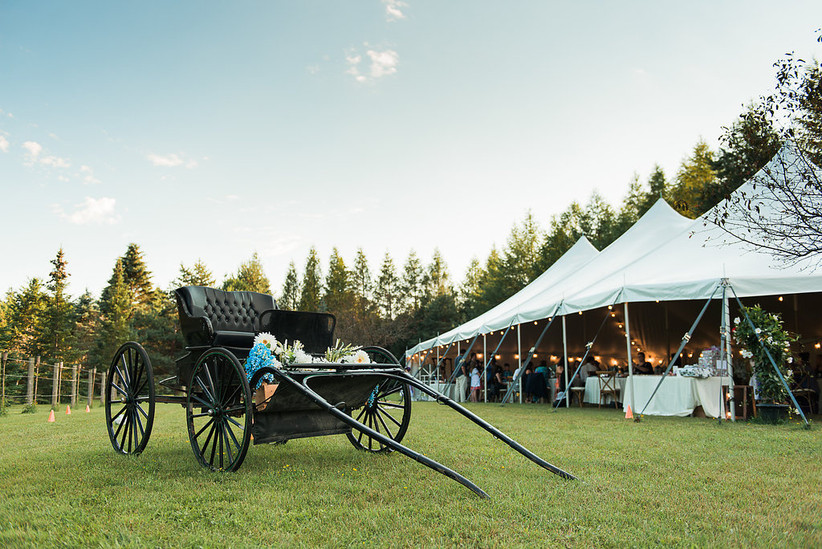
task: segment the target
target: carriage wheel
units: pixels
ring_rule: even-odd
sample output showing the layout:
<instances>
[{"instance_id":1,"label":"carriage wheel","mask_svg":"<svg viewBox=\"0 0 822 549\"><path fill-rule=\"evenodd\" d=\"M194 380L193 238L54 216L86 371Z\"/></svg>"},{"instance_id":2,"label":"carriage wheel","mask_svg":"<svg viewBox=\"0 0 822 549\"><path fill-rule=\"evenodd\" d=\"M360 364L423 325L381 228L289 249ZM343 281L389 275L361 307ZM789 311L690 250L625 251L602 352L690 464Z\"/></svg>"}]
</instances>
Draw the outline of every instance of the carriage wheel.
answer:
<instances>
[{"instance_id":1,"label":"carriage wheel","mask_svg":"<svg viewBox=\"0 0 822 549\"><path fill-rule=\"evenodd\" d=\"M385 436L397 442L402 440L410 423L411 411L411 395L410 386L401 380L390 378L384 378L376 382L373 391L364 405L348 412L354 419ZM381 442L357 430L353 430L347 434L350 441L357 449L379 453L386 453L393 450ZM388 351L377 347L366 347L365 350L373 362L394 364L399 365L395 357Z\"/></svg>"},{"instance_id":2,"label":"carriage wheel","mask_svg":"<svg viewBox=\"0 0 822 549\"><path fill-rule=\"evenodd\" d=\"M250 443L252 420L252 395L244 370L235 356L227 350L216 348L206 352L198 359L192 372L186 401L188 434L193 451L200 464L214 471L236 471L242 463Z\"/></svg>"},{"instance_id":3,"label":"carriage wheel","mask_svg":"<svg viewBox=\"0 0 822 549\"><path fill-rule=\"evenodd\" d=\"M127 342L117 350L108 371L106 380L105 405L107 428L114 449L121 454L138 454L143 451L149 439L153 425L155 401L155 393L153 372L149 358L143 347L135 342Z\"/></svg>"}]
</instances>

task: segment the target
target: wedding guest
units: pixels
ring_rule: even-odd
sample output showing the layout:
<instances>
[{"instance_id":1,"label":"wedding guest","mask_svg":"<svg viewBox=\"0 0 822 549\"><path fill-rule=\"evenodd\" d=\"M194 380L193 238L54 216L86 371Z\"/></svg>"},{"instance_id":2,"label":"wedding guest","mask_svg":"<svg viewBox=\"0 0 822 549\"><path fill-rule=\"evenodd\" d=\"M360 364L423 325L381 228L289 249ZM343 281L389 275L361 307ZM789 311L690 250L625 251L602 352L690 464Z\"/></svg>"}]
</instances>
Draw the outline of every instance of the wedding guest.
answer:
<instances>
[{"instance_id":1,"label":"wedding guest","mask_svg":"<svg viewBox=\"0 0 822 549\"><path fill-rule=\"evenodd\" d=\"M471 371L471 394L470 398L471 402L479 402L479 394L481 383L480 372L476 364Z\"/></svg>"},{"instance_id":2,"label":"wedding guest","mask_svg":"<svg viewBox=\"0 0 822 549\"><path fill-rule=\"evenodd\" d=\"M597 360L593 358L589 358L586 362L581 368L579 373L579 377L582 383L580 384L585 385L586 381L589 376L594 375L595 372L600 370L600 364Z\"/></svg>"},{"instance_id":3,"label":"wedding guest","mask_svg":"<svg viewBox=\"0 0 822 549\"><path fill-rule=\"evenodd\" d=\"M639 352L637 355L637 364L634 368L634 374L645 375L653 375L654 371L653 366L646 359L645 353Z\"/></svg>"}]
</instances>

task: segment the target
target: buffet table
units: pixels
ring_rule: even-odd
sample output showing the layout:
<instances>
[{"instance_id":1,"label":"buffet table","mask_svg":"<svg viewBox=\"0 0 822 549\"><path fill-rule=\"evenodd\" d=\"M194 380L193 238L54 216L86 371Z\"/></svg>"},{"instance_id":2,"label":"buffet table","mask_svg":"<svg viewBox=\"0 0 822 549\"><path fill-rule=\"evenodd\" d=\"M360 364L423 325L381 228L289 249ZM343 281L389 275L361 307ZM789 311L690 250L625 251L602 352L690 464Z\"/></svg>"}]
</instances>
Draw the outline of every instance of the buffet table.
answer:
<instances>
[{"instance_id":1,"label":"buffet table","mask_svg":"<svg viewBox=\"0 0 822 549\"><path fill-rule=\"evenodd\" d=\"M676 376L667 376L645 411L644 415L669 416L690 416L698 406L702 406L706 416L711 417L717 417L724 416L725 412L724 401L720 401L721 386L732 384L730 378L724 377L696 378ZM659 382L662 376L634 376L633 384L634 396L634 414L642 413L643 408ZM632 401L632 382L628 380L622 393L622 400L624 410Z\"/></svg>"}]
</instances>

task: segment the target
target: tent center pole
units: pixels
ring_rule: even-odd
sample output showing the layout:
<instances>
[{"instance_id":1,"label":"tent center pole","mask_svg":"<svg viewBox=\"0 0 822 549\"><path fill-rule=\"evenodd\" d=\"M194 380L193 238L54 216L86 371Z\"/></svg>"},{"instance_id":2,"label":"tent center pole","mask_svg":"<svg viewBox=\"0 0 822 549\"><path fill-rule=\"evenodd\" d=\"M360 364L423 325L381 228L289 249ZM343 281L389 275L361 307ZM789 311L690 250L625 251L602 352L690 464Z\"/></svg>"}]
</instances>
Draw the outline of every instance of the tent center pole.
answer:
<instances>
[{"instance_id":1,"label":"tent center pole","mask_svg":"<svg viewBox=\"0 0 822 549\"><path fill-rule=\"evenodd\" d=\"M564 314L562 317L563 344L564 366L563 364L565 383L565 391L566 409L570 407L569 393L567 384L568 380L568 357L567 340L566 317Z\"/></svg>"},{"instance_id":2,"label":"tent center pole","mask_svg":"<svg viewBox=\"0 0 822 549\"><path fill-rule=\"evenodd\" d=\"M629 380L631 391L631 401L629 404L633 413L635 409L635 390L632 358L631 337L630 333L629 310L628 303L627 300L624 304L624 308L626 337L627 359L628 364ZM639 421L638 414L634 420Z\"/></svg>"}]
</instances>

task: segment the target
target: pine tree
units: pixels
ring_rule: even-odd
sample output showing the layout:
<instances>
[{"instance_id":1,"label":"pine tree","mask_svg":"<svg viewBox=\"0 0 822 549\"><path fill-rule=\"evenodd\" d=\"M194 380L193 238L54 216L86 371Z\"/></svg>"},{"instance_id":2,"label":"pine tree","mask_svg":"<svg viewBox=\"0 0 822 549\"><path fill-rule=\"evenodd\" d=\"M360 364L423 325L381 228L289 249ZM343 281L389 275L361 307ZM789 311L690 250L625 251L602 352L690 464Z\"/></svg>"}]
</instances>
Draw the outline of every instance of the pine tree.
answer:
<instances>
[{"instance_id":1,"label":"pine tree","mask_svg":"<svg viewBox=\"0 0 822 549\"><path fill-rule=\"evenodd\" d=\"M43 290L42 282L37 278L32 278L24 288L18 293L12 293L7 301L10 330L10 349L31 357L43 354L43 325L45 321L45 311L48 297Z\"/></svg>"},{"instance_id":2,"label":"pine tree","mask_svg":"<svg viewBox=\"0 0 822 549\"><path fill-rule=\"evenodd\" d=\"M339 315L348 309L352 303L353 293L351 290L351 276L345 265L345 264L336 247L332 251L329 262L328 273L325 280L323 298L323 302L327 311Z\"/></svg>"},{"instance_id":3,"label":"pine tree","mask_svg":"<svg viewBox=\"0 0 822 549\"><path fill-rule=\"evenodd\" d=\"M104 293L105 300L101 299L100 306L102 317L101 328L94 354L95 365L99 367L107 367L117 348L123 343L131 339L131 318L134 312L129 288L126 282L122 258L118 258L115 265L109 284Z\"/></svg>"},{"instance_id":4,"label":"pine tree","mask_svg":"<svg viewBox=\"0 0 822 549\"><path fill-rule=\"evenodd\" d=\"M73 318L75 319L74 336L78 353L77 359L80 363L87 364L93 363L92 356L95 342L98 336L100 325L100 318L101 314L97 302L87 289L78 299L74 306Z\"/></svg>"},{"instance_id":5,"label":"pine tree","mask_svg":"<svg viewBox=\"0 0 822 549\"><path fill-rule=\"evenodd\" d=\"M482 308L484 300L482 283L486 274L478 259L473 257L467 269L463 282L460 287L460 295L462 302L462 308L464 316L470 318L482 313L485 309Z\"/></svg>"},{"instance_id":6,"label":"pine tree","mask_svg":"<svg viewBox=\"0 0 822 549\"><path fill-rule=\"evenodd\" d=\"M132 306L137 307L147 306L152 299L154 290L151 280L151 274L148 270L144 261L143 254L138 245L134 243L130 243L125 254L122 258L123 272L123 280L128 290Z\"/></svg>"},{"instance_id":7,"label":"pine tree","mask_svg":"<svg viewBox=\"0 0 822 549\"><path fill-rule=\"evenodd\" d=\"M43 330L44 342L43 346L50 358L57 360L70 360L74 358L71 353L73 348L72 333L73 323L72 312L73 308L66 290L68 276L67 265L62 247L60 248L55 258L51 263L53 267L47 287L51 294L47 300Z\"/></svg>"},{"instance_id":8,"label":"pine tree","mask_svg":"<svg viewBox=\"0 0 822 549\"><path fill-rule=\"evenodd\" d=\"M397 274L393 260L389 252L386 251L382 264L377 282L373 292L375 302L381 315L384 319L393 320L399 309L398 305L400 300L400 280Z\"/></svg>"},{"instance_id":9,"label":"pine tree","mask_svg":"<svg viewBox=\"0 0 822 549\"><path fill-rule=\"evenodd\" d=\"M213 274L204 263L201 259L197 259L191 268L186 267L184 264L180 263L180 271L178 276L172 283L175 288L186 286L195 286L214 287L216 284Z\"/></svg>"},{"instance_id":10,"label":"pine tree","mask_svg":"<svg viewBox=\"0 0 822 549\"><path fill-rule=\"evenodd\" d=\"M228 291L247 291L271 294L270 284L268 279L264 273L263 267L257 253L255 251L249 261L242 263L236 275L230 276L225 279L223 283L222 289Z\"/></svg>"},{"instance_id":11,"label":"pine tree","mask_svg":"<svg viewBox=\"0 0 822 549\"><path fill-rule=\"evenodd\" d=\"M700 204L695 215L701 215L731 193L748 180L774 156L781 146L780 139L773 126L767 109L761 103L749 105L725 133L721 139L721 145L714 161L710 163L714 178L704 177L700 197Z\"/></svg>"},{"instance_id":12,"label":"pine tree","mask_svg":"<svg viewBox=\"0 0 822 549\"><path fill-rule=\"evenodd\" d=\"M288 269L279 304L280 307L287 310L297 310L300 294L300 287L295 265L293 261L291 261Z\"/></svg>"},{"instance_id":13,"label":"pine tree","mask_svg":"<svg viewBox=\"0 0 822 549\"><path fill-rule=\"evenodd\" d=\"M353 269L351 275L353 290L357 296L363 300L367 301L371 299L373 287L372 277L366 256L362 248L359 248L356 255Z\"/></svg>"},{"instance_id":14,"label":"pine tree","mask_svg":"<svg viewBox=\"0 0 822 549\"><path fill-rule=\"evenodd\" d=\"M450 283L450 278L446 263L439 250L435 248L432 259L432 261L429 265L424 278L425 296L426 302L436 297L446 295L451 295L454 293Z\"/></svg>"},{"instance_id":15,"label":"pine tree","mask_svg":"<svg viewBox=\"0 0 822 549\"><path fill-rule=\"evenodd\" d=\"M322 277L319 259L316 249L312 246L307 259L305 269L298 307L300 311L320 312L325 310L321 303L322 287Z\"/></svg>"},{"instance_id":16,"label":"pine tree","mask_svg":"<svg viewBox=\"0 0 822 549\"><path fill-rule=\"evenodd\" d=\"M424 273L422 265L415 251L411 250L407 259L404 265L401 287L403 295L402 304L403 310L410 312L417 311L421 305L424 292Z\"/></svg>"}]
</instances>

